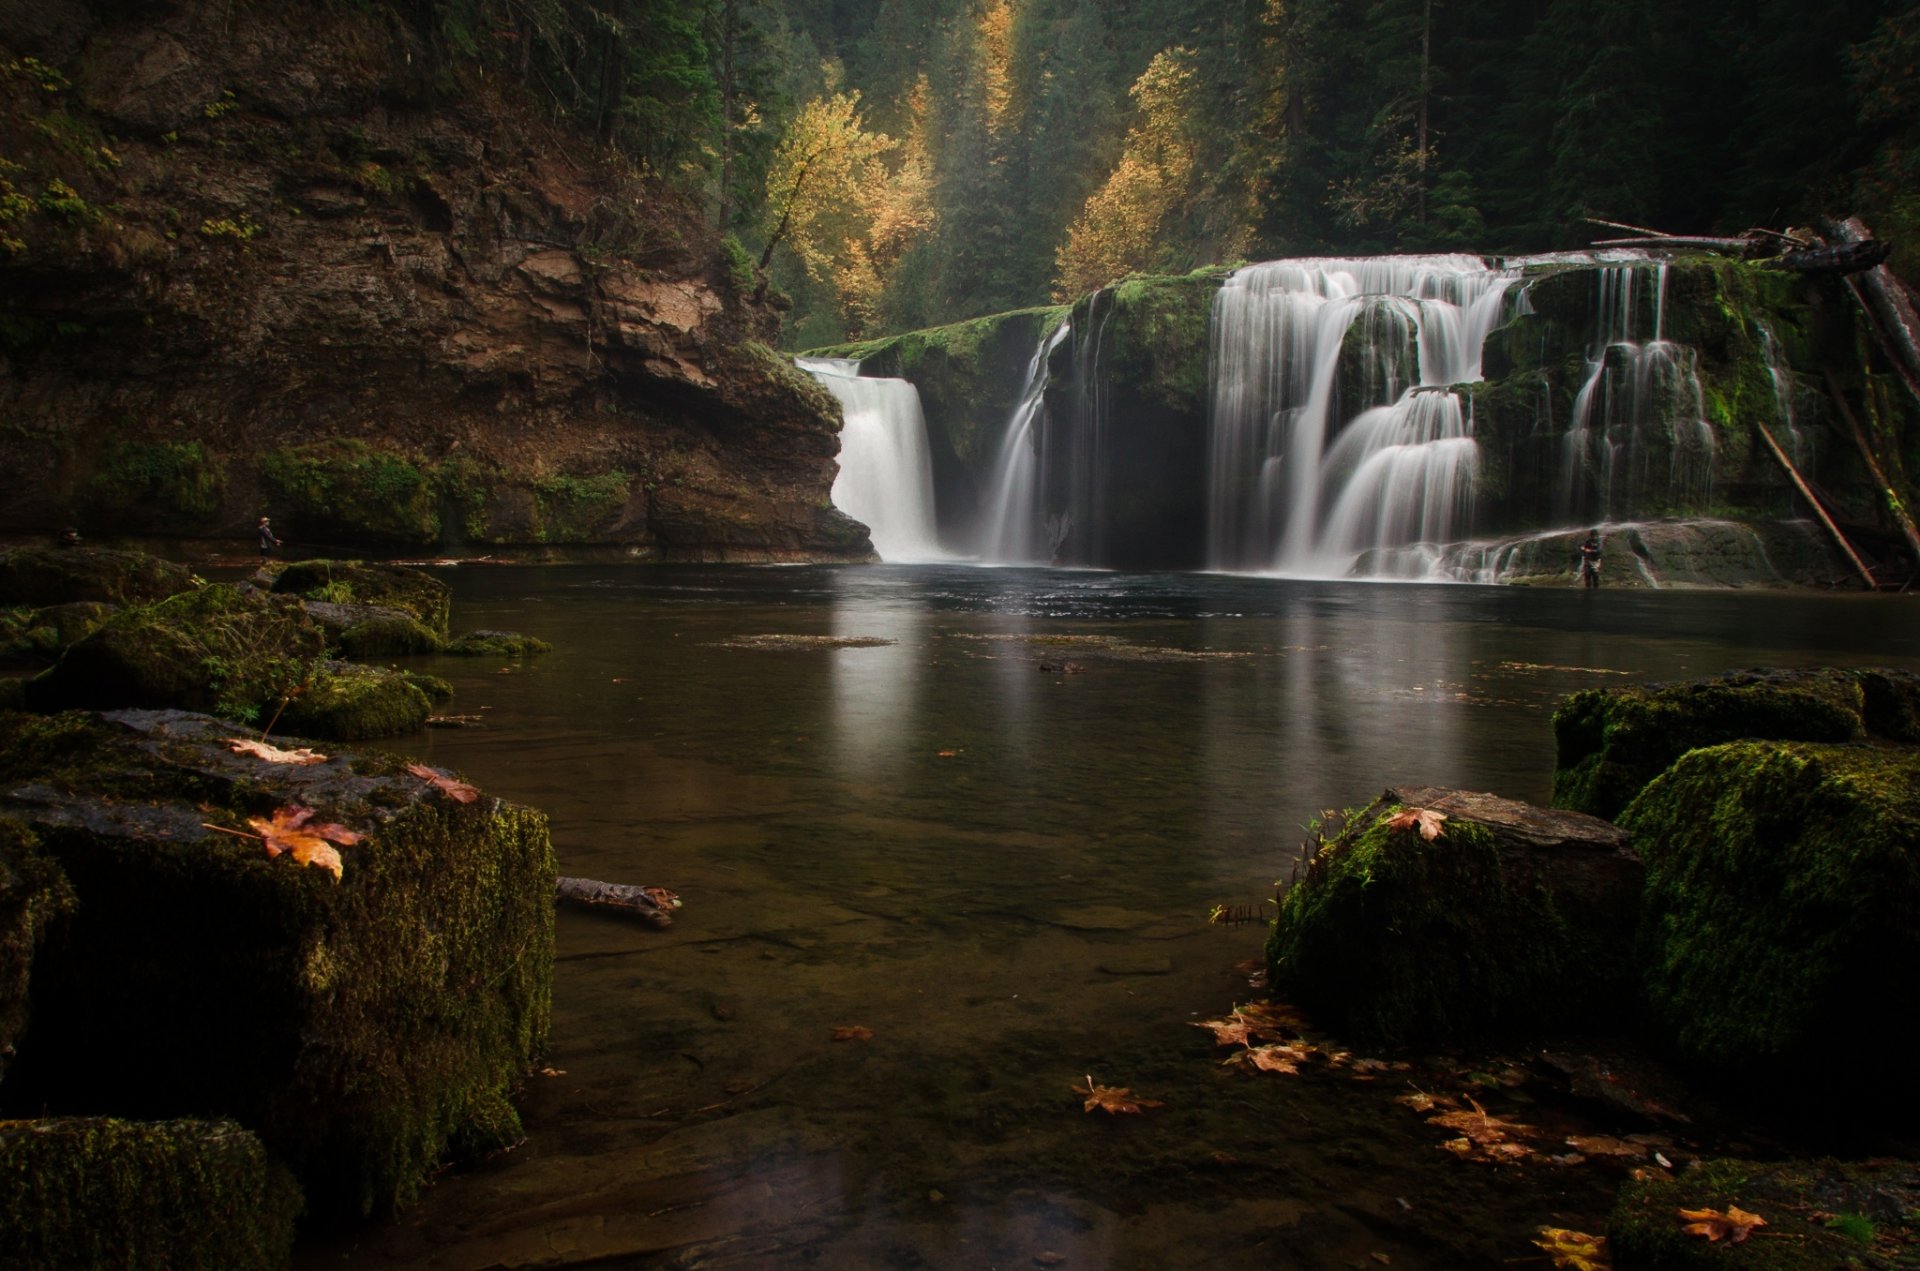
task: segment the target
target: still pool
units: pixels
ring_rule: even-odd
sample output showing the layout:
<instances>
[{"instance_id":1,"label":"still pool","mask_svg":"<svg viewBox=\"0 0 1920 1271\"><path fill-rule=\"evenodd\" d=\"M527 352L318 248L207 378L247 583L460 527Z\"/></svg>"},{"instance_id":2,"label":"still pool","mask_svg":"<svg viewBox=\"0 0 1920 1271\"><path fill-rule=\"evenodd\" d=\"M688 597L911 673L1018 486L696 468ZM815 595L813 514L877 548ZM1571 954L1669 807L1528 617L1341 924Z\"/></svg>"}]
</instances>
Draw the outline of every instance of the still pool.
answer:
<instances>
[{"instance_id":1,"label":"still pool","mask_svg":"<svg viewBox=\"0 0 1920 1271\"><path fill-rule=\"evenodd\" d=\"M516 628L552 641L553 653L524 663L420 658L486 726L433 732L395 746L550 815L562 873L674 888L686 901L670 931L563 910L548 1072L528 1078L523 1147L482 1167L448 1174L396 1221L302 1250L301 1267L1474 1267L1537 1259L1530 1237L1541 1224L1602 1231L1618 1169L1462 1163L1398 1096L1478 1069L1511 1070L1528 1057L1422 1057L1414 1069L1367 1075L1320 1065L1295 1077L1236 1071L1198 1021L1250 1000L1263 929L1208 923L1215 905L1257 909L1286 877L1310 819L1400 783L1452 785L1548 801L1554 704L1573 691L1767 665L1920 665L1920 615L1913 600L1748 592L1591 592L927 566L716 568L462 566L441 572L455 589L455 629ZM1086 1113L1071 1087L1089 1077L1165 1103L1135 1118Z\"/></svg>"}]
</instances>

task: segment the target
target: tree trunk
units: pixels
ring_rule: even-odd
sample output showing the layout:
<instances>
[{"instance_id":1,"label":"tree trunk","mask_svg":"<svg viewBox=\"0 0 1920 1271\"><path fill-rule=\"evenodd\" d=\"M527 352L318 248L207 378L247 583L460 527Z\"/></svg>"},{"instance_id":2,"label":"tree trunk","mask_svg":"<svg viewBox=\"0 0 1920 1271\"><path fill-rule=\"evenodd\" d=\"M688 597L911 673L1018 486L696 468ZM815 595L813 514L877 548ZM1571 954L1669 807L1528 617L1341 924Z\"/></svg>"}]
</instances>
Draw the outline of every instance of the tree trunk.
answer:
<instances>
[{"instance_id":1,"label":"tree trunk","mask_svg":"<svg viewBox=\"0 0 1920 1271\"><path fill-rule=\"evenodd\" d=\"M1916 569L1920 569L1920 532L1891 481L1879 462L1870 439L1849 406L1832 371L1828 369L1826 373L1827 387L1892 516L1902 532L1914 556Z\"/></svg>"},{"instance_id":2,"label":"tree trunk","mask_svg":"<svg viewBox=\"0 0 1920 1271\"><path fill-rule=\"evenodd\" d=\"M1880 586L1870 569L1835 522L1784 451L1764 426L1756 423L1755 428L1809 506L1859 573L1870 591L1877 591Z\"/></svg>"},{"instance_id":3,"label":"tree trunk","mask_svg":"<svg viewBox=\"0 0 1920 1271\"><path fill-rule=\"evenodd\" d=\"M1845 280L1868 314L1876 333L1909 390L1920 399L1920 316L1903 284L1883 263ZM1832 236L1845 243L1861 243L1871 240L1871 234L1858 217L1851 217L1841 221L1827 221L1824 226Z\"/></svg>"}]
</instances>

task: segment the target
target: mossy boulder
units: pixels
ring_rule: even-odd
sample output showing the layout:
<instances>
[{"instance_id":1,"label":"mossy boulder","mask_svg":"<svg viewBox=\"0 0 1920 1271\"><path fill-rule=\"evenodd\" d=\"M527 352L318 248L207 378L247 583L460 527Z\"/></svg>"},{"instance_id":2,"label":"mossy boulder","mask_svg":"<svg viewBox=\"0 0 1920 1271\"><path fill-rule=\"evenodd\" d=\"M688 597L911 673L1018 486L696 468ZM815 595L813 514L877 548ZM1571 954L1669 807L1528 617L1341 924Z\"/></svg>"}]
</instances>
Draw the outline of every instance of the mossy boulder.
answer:
<instances>
[{"instance_id":1,"label":"mossy boulder","mask_svg":"<svg viewBox=\"0 0 1920 1271\"><path fill-rule=\"evenodd\" d=\"M27 684L26 700L34 710L51 711L74 708L165 707L204 710L251 722L272 714L286 694L306 680L325 643L316 627L292 599L271 597L221 584L212 584L153 603L125 608L94 633L70 648L57 664Z\"/></svg>"},{"instance_id":2,"label":"mossy boulder","mask_svg":"<svg viewBox=\"0 0 1920 1271\"><path fill-rule=\"evenodd\" d=\"M1633 937L1639 906L1640 867L1620 830L1592 817L1543 809L1490 795L1424 788L1400 788L1349 818L1333 838L1322 845L1284 896L1266 947L1273 992L1307 1009L1322 1023L1356 1039L1396 1044L1469 1041L1547 1026L1607 1024L1618 1019L1630 999L1634 982ZM1410 810L1444 814L1429 839Z\"/></svg>"},{"instance_id":3,"label":"mossy boulder","mask_svg":"<svg viewBox=\"0 0 1920 1271\"><path fill-rule=\"evenodd\" d=\"M29 1022L31 969L37 949L45 942L51 929L73 911L74 893L56 864L42 855L37 838L21 823L0 818L0 1078L4 1078L10 1057Z\"/></svg>"},{"instance_id":4,"label":"mossy boulder","mask_svg":"<svg viewBox=\"0 0 1920 1271\"><path fill-rule=\"evenodd\" d=\"M281 730L333 740L355 741L402 734L422 729L432 708L428 695L409 676L394 670L329 660L315 667L301 692L289 700L277 723Z\"/></svg>"},{"instance_id":5,"label":"mossy boulder","mask_svg":"<svg viewBox=\"0 0 1920 1271\"><path fill-rule=\"evenodd\" d=\"M551 651L551 644L543 640L516 632L497 630L479 630L460 636L445 647L444 652L457 656L520 657L540 655Z\"/></svg>"},{"instance_id":6,"label":"mossy boulder","mask_svg":"<svg viewBox=\"0 0 1920 1271\"><path fill-rule=\"evenodd\" d=\"M317 559L293 562L262 574L271 591L326 603L374 606L405 613L442 640L447 637L452 593L447 584L422 571L401 566L350 561Z\"/></svg>"},{"instance_id":7,"label":"mossy boulder","mask_svg":"<svg viewBox=\"0 0 1920 1271\"><path fill-rule=\"evenodd\" d=\"M0 663L19 665L46 665L56 661L66 649L99 629L117 610L117 606L101 602L80 601L38 608L21 606L0 610Z\"/></svg>"},{"instance_id":8,"label":"mossy boulder","mask_svg":"<svg viewBox=\"0 0 1920 1271\"><path fill-rule=\"evenodd\" d=\"M1784 1115L1816 1117L1839 1110L1846 1125L1920 1124L1910 1097L1913 1056L1920 1047L1920 995L1912 971L1920 962L1920 749L1738 741L1692 751L1646 788L1620 818L1647 865L1640 944L1645 999L1656 1029L1694 1069Z\"/></svg>"},{"instance_id":9,"label":"mossy boulder","mask_svg":"<svg viewBox=\"0 0 1920 1271\"><path fill-rule=\"evenodd\" d=\"M1584 691L1569 697L1553 720L1558 752L1554 783L1554 805L1608 818L1617 815L1638 792L1689 749L1743 739L1837 742L1873 735L1909 742L1920 741L1920 676L1911 671L1818 669L1743 671L1704 681Z\"/></svg>"},{"instance_id":10,"label":"mossy boulder","mask_svg":"<svg viewBox=\"0 0 1920 1271\"><path fill-rule=\"evenodd\" d=\"M181 712L129 711L32 719L0 736L0 812L26 822L70 881L80 903L61 937L44 947L34 967L34 1021L1 1093L10 1108L92 1116L230 1116L254 1132L299 1178L316 1213L337 1218L391 1210L416 1194L435 1165L455 1152L497 1148L517 1131L509 1097L544 1044L550 1020L555 862L543 815L489 798L459 804L388 756L341 754L309 766L275 765L229 751L227 722ZM342 874L299 865L244 836L251 819L296 806L366 837L342 849Z\"/></svg>"},{"instance_id":11,"label":"mossy boulder","mask_svg":"<svg viewBox=\"0 0 1920 1271\"><path fill-rule=\"evenodd\" d=\"M1624 1184L1608 1223L1608 1243L1615 1271L1710 1271L1735 1266L1756 1271L1828 1271L1912 1265L1909 1252L1920 1235L1920 1166L1900 1161L1844 1162L1825 1160L1749 1161L1715 1158L1675 1173L1643 1173ZM1727 1211L1730 1206L1760 1216L1766 1223L1737 1247L1685 1233L1681 1209Z\"/></svg>"},{"instance_id":12,"label":"mossy boulder","mask_svg":"<svg viewBox=\"0 0 1920 1271\"><path fill-rule=\"evenodd\" d=\"M75 546L56 547L22 547L0 552L0 605L41 607L79 601L126 604L156 600L192 589L197 584L188 568L138 551Z\"/></svg>"},{"instance_id":13,"label":"mossy boulder","mask_svg":"<svg viewBox=\"0 0 1920 1271\"><path fill-rule=\"evenodd\" d=\"M220 1268L224 1271L276 1271L288 1265L302 1203L299 1187L285 1168L272 1160L256 1136L230 1121L190 1120L135 1122L106 1118L0 1121L0 1246L14 1271L64 1271L85 1267L112 1267L135 1271Z\"/></svg>"},{"instance_id":14,"label":"mossy boulder","mask_svg":"<svg viewBox=\"0 0 1920 1271\"><path fill-rule=\"evenodd\" d=\"M337 647L343 656L351 658L374 658L436 653L442 649L443 643L437 635L410 616L397 613L370 617L347 628L338 636Z\"/></svg>"}]
</instances>

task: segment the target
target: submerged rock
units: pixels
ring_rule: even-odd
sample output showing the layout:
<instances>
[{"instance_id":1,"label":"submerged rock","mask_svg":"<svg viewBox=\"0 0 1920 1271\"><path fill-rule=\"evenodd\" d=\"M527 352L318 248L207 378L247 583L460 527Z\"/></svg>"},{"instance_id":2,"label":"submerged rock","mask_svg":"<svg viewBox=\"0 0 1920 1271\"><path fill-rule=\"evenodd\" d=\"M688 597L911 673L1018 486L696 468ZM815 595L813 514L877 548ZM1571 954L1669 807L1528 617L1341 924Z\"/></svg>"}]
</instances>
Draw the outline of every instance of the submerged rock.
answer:
<instances>
[{"instance_id":1,"label":"submerged rock","mask_svg":"<svg viewBox=\"0 0 1920 1271\"><path fill-rule=\"evenodd\" d=\"M65 1271L78 1267L220 1268L224 1271L275 1271L288 1265L301 1206L300 1189L285 1169L269 1157L256 1136L230 1121L179 1120L140 1123L106 1118L61 1118L35 1121L0 1121L0 1246L7 1250L7 1265L17 1271Z\"/></svg>"},{"instance_id":2,"label":"submerged rock","mask_svg":"<svg viewBox=\"0 0 1920 1271\"><path fill-rule=\"evenodd\" d=\"M187 567L163 560L140 551L68 546L64 547L21 547L0 553L0 605L49 606L78 601L124 604L152 601L192 589L197 583Z\"/></svg>"},{"instance_id":3,"label":"submerged rock","mask_svg":"<svg viewBox=\"0 0 1920 1271\"><path fill-rule=\"evenodd\" d=\"M1273 989L1352 1037L1397 1044L1463 1040L1552 1024L1611 1022L1630 998L1633 981L1632 940L1639 905L1640 865L1619 828L1585 815L1547 810L1491 795L1429 788L1398 788L1351 817L1308 863L1285 895L1266 948Z\"/></svg>"},{"instance_id":4,"label":"submerged rock","mask_svg":"<svg viewBox=\"0 0 1920 1271\"><path fill-rule=\"evenodd\" d=\"M1621 816L1646 864L1645 904L1640 937L1644 994L1657 1030L1691 1066L1723 1085L1769 1103L1775 1115L1813 1117L1844 1108L1839 1125L1856 1129L1918 1122L1910 1096L1913 1055L1920 1046L1920 998L1911 976L1920 954L1920 751L1906 747L1740 742L1691 751L1647 787Z\"/></svg>"},{"instance_id":5,"label":"submerged rock","mask_svg":"<svg viewBox=\"0 0 1920 1271\"><path fill-rule=\"evenodd\" d=\"M1558 753L1554 782L1554 804L1605 818L1618 814L1638 792L1689 749L1747 738L1835 742L1871 735L1920 743L1920 675L1905 670L1826 670L1756 670L1695 682L1581 691L1569 697L1553 717Z\"/></svg>"},{"instance_id":6,"label":"submerged rock","mask_svg":"<svg viewBox=\"0 0 1920 1271\"><path fill-rule=\"evenodd\" d=\"M483 656L524 657L544 654L551 651L552 646L546 641L516 632L496 630L478 630L461 636L449 643L443 651L449 654L463 656Z\"/></svg>"},{"instance_id":7,"label":"submerged rock","mask_svg":"<svg viewBox=\"0 0 1920 1271\"><path fill-rule=\"evenodd\" d=\"M504 1147L519 1133L509 1097L547 1038L552 977L554 860L543 815L489 798L459 804L385 755L340 755L304 767L266 762L227 748L228 723L182 712L127 711L20 720L0 735L0 814L27 824L70 881L79 904L63 938L46 946L33 967L35 1014L2 1093L13 1108L127 1116L230 1116L251 1130L300 1178L317 1213L335 1216L387 1211L413 1197L443 1157ZM294 807L366 836L341 849L341 876L269 855L248 824Z\"/></svg>"}]
</instances>

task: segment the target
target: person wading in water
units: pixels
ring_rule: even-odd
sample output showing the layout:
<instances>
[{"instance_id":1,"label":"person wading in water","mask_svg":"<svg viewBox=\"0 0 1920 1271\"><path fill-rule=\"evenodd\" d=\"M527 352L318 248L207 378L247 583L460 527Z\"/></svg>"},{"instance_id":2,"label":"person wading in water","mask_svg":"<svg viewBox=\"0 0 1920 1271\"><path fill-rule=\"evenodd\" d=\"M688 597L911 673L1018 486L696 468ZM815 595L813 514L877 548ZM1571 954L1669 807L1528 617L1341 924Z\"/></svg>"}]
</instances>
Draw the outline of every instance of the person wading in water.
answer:
<instances>
[{"instance_id":1,"label":"person wading in water","mask_svg":"<svg viewBox=\"0 0 1920 1271\"><path fill-rule=\"evenodd\" d=\"M258 521L257 530L259 542L259 551L262 558L270 557L276 547L281 546L281 540L274 536L270 526L269 517L262 516Z\"/></svg>"},{"instance_id":2,"label":"person wading in water","mask_svg":"<svg viewBox=\"0 0 1920 1271\"><path fill-rule=\"evenodd\" d=\"M1602 548L1598 529L1590 530L1586 539L1578 545L1577 551L1579 579L1586 588L1595 588L1599 587Z\"/></svg>"}]
</instances>

